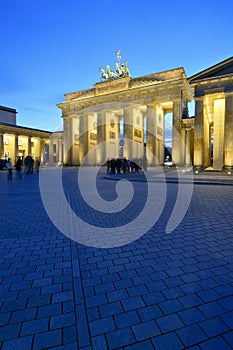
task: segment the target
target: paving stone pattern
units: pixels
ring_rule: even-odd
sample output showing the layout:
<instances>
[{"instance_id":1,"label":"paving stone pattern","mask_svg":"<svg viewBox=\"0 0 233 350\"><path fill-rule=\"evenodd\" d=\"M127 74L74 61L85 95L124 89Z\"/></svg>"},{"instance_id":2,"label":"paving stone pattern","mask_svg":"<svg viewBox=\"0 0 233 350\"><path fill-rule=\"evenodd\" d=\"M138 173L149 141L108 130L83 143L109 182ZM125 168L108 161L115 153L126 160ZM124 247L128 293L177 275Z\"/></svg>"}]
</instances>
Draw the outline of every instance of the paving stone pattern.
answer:
<instances>
[{"instance_id":1,"label":"paving stone pattern","mask_svg":"<svg viewBox=\"0 0 233 350\"><path fill-rule=\"evenodd\" d=\"M108 249L94 248L77 244L59 232L50 220L44 209L39 192L39 174L24 175L23 180L6 181L6 174L3 170L0 174L1 207L0 306L0 349L31 350L47 349L66 350L103 350L107 349L144 350L208 349L221 350L233 349L233 182L228 182L229 186L212 184L195 184L191 204L184 219L172 234L165 234L165 228L177 194L177 183L169 183L166 207L157 223L141 238L125 246ZM71 201L74 206L80 195L76 189L74 175L77 169L65 169L66 187L71 186ZM100 188L108 195L115 182L100 178ZM137 210L138 200L144 189L144 184L138 183L138 198L131 210ZM87 220L97 220L95 215Z\"/></svg>"}]
</instances>

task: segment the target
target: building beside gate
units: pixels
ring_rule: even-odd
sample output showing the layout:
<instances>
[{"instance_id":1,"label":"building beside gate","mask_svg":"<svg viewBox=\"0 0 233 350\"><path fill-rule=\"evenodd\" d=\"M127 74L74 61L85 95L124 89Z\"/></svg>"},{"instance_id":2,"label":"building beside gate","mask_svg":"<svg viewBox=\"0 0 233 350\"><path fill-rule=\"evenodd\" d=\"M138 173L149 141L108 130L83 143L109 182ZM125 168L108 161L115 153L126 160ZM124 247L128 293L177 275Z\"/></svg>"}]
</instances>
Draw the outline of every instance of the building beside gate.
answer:
<instances>
[{"instance_id":1,"label":"building beside gate","mask_svg":"<svg viewBox=\"0 0 233 350\"><path fill-rule=\"evenodd\" d=\"M24 158L28 155L32 156L34 160L39 160L43 164L49 164L54 165L63 162L62 152L63 142L63 132L58 132L54 133L47 131L35 129L17 125L16 120L16 115L17 113L15 109L2 106L0 106L0 159L6 159L10 158L14 166L18 157Z\"/></svg>"},{"instance_id":2,"label":"building beside gate","mask_svg":"<svg viewBox=\"0 0 233 350\"><path fill-rule=\"evenodd\" d=\"M188 80L193 92L195 103L194 143L194 165L198 168L206 168L211 167L215 170L219 170L233 168L233 56L203 71L192 76Z\"/></svg>"}]
</instances>

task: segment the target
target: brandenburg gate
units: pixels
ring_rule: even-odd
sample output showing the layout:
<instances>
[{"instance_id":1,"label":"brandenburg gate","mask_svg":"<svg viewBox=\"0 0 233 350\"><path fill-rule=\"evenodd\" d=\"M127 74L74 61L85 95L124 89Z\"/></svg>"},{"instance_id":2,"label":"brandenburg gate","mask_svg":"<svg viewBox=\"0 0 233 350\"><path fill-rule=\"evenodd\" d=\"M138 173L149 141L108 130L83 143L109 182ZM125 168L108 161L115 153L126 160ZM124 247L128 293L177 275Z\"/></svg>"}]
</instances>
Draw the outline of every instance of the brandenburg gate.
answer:
<instances>
[{"instance_id":1,"label":"brandenburg gate","mask_svg":"<svg viewBox=\"0 0 233 350\"><path fill-rule=\"evenodd\" d=\"M64 121L64 164L71 165L87 164L92 165L100 165L110 158L124 157L131 159L146 157L148 165L164 164L164 145L165 117L166 113L172 113L172 159L175 164L185 164L191 161L186 155L185 146L188 133L182 125L182 119L187 113L187 104L193 99L184 68L179 68L135 78L131 78L126 61L122 64L119 50L117 56L118 60L115 64L115 71L111 71L110 66L106 66L106 71L101 68L102 80L89 89L65 94L66 101L57 105L62 111L62 117ZM97 146L102 144L101 149Z\"/></svg>"}]
</instances>

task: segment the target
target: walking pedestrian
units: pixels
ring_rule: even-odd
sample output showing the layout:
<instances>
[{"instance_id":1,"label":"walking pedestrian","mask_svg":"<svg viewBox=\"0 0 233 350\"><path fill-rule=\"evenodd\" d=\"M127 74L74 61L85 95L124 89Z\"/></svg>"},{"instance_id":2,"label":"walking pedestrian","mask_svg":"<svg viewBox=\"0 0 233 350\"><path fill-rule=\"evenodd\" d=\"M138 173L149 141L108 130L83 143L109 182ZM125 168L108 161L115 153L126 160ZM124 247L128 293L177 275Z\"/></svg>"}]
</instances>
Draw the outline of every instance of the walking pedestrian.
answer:
<instances>
[{"instance_id":1,"label":"walking pedestrian","mask_svg":"<svg viewBox=\"0 0 233 350\"><path fill-rule=\"evenodd\" d=\"M7 175L7 180L12 180L12 165L11 160L9 157L6 163Z\"/></svg>"}]
</instances>

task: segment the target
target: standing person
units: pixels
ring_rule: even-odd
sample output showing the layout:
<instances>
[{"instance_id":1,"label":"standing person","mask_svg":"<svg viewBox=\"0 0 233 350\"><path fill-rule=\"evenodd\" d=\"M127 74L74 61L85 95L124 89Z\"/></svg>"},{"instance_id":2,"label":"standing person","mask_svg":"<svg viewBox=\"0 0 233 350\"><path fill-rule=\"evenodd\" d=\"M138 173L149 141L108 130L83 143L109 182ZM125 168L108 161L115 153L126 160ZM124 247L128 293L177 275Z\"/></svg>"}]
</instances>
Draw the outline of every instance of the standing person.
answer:
<instances>
[{"instance_id":1,"label":"standing person","mask_svg":"<svg viewBox=\"0 0 233 350\"><path fill-rule=\"evenodd\" d=\"M29 172L29 167L28 169L29 165L29 156L27 155L24 160L25 168L25 173L28 174Z\"/></svg>"},{"instance_id":2,"label":"standing person","mask_svg":"<svg viewBox=\"0 0 233 350\"><path fill-rule=\"evenodd\" d=\"M20 179L22 179L22 171L21 173L22 167L22 161L20 157L18 157L18 159L16 163L15 169L16 169L17 177L18 181Z\"/></svg>"},{"instance_id":3,"label":"standing person","mask_svg":"<svg viewBox=\"0 0 233 350\"><path fill-rule=\"evenodd\" d=\"M12 165L11 160L9 157L7 163L6 161L7 176L7 180L12 180Z\"/></svg>"},{"instance_id":4,"label":"standing person","mask_svg":"<svg viewBox=\"0 0 233 350\"><path fill-rule=\"evenodd\" d=\"M110 164L111 162L109 158L107 161L107 174L111 173L110 172Z\"/></svg>"},{"instance_id":5,"label":"standing person","mask_svg":"<svg viewBox=\"0 0 233 350\"><path fill-rule=\"evenodd\" d=\"M33 172L33 166L34 162L33 158L29 155L27 155L24 162L25 164L25 170L26 174L32 174Z\"/></svg>"},{"instance_id":6,"label":"standing person","mask_svg":"<svg viewBox=\"0 0 233 350\"><path fill-rule=\"evenodd\" d=\"M30 159L31 157L31 174L33 174L34 160L31 156Z\"/></svg>"}]
</instances>

